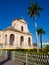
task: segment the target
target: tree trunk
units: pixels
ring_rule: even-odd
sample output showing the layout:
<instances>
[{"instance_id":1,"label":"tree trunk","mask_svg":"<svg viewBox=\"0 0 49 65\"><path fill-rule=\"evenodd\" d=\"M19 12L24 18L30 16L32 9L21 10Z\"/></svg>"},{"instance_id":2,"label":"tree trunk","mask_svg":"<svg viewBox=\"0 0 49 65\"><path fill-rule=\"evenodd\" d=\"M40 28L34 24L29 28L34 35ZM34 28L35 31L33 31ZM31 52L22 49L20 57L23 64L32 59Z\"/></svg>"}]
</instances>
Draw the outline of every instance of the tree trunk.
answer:
<instances>
[{"instance_id":1,"label":"tree trunk","mask_svg":"<svg viewBox=\"0 0 49 65\"><path fill-rule=\"evenodd\" d=\"M40 34L40 38L41 48L42 51L42 34Z\"/></svg>"},{"instance_id":2,"label":"tree trunk","mask_svg":"<svg viewBox=\"0 0 49 65\"><path fill-rule=\"evenodd\" d=\"M36 40L37 48L37 52L39 52L38 40L38 36L37 29L36 17L35 13L34 16L34 22L35 26L36 36Z\"/></svg>"}]
</instances>

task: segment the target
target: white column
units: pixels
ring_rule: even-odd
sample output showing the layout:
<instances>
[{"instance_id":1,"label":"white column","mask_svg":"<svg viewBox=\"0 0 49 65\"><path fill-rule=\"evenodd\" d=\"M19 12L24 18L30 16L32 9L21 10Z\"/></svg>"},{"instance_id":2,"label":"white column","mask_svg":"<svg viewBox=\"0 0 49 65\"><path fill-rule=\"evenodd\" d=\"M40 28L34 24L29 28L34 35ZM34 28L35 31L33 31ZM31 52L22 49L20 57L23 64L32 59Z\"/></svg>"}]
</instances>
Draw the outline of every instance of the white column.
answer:
<instances>
[{"instance_id":1,"label":"white column","mask_svg":"<svg viewBox=\"0 0 49 65\"><path fill-rule=\"evenodd\" d=\"M27 41L28 37L26 36L24 36L24 47L27 48L28 46L28 39Z\"/></svg>"},{"instance_id":2,"label":"white column","mask_svg":"<svg viewBox=\"0 0 49 65\"><path fill-rule=\"evenodd\" d=\"M18 46L20 46L20 37L19 35L17 40Z\"/></svg>"},{"instance_id":3,"label":"white column","mask_svg":"<svg viewBox=\"0 0 49 65\"><path fill-rule=\"evenodd\" d=\"M10 35L8 33L7 38L7 45L10 45Z\"/></svg>"},{"instance_id":4,"label":"white column","mask_svg":"<svg viewBox=\"0 0 49 65\"><path fill-rule=\"evenodd\" d=\"M17 47L17 39L16 35L14 35L14 39L13 46L16 47Z\"/></svg>"}]
</instances>

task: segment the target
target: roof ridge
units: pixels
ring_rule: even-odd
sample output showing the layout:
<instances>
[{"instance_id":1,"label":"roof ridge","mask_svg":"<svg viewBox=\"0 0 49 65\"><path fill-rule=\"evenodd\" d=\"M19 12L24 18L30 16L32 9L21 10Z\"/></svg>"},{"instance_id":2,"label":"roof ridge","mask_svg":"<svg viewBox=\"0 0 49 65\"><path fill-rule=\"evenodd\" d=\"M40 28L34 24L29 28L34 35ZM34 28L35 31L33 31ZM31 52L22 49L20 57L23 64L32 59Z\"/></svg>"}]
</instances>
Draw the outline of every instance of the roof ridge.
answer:
<instances>
[{"instance_id":1,"label":"roof ridge","mask_svg":"<svg viewBox=\"0 0 49 65\"><path fill-rule=\"evenodd\" d=\"M14 22L15 20L19 20L21 22L25 23L26 25L27 23L24 18L16 18L11 21ZM20 20L25 20L23 21ZM26 22L24 22L24 21L25 21Z\"/></svg>"}]
</instances>

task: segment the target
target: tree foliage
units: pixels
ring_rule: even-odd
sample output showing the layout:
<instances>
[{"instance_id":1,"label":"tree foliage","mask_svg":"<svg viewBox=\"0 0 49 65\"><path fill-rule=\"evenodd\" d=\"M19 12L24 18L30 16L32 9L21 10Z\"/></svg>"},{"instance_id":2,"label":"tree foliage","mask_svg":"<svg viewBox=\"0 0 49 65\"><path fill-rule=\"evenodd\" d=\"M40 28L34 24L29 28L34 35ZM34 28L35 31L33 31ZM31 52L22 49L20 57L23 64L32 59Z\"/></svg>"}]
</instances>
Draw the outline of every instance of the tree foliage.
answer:
<instances>
[{"instance_id":1,"label":"tree foliage","mask_svg":"<svg viewBox=\"0 0 49 65\"><path fill-rule=\"evenodd\" d=\"M42 29L44 28L40 28L36 31L39 33L37 34L41 36L40 37L41 48L42 50L42 34L45 34L45 30Z\"/></svg>"},{"instance_id":2,"label":"tree foliage","mask_svg":"<svg viewBox=\"0 0 49 65\"><path fill-rule=\"evenodd\" d=\"M40 29L39 27L37 31L39 36L39 34L42 34L40 35L45 34L45 30L42 30L44 29L40 27Z\"/></svg>"},{"instance_id":3,"label":"tree foliage","mask_svg":"<svg viewBox=\"0 0 49 65\"><path fill-rule=\"evenodd\" d=\"M46 50L44 51L49 51L49 45L46 45L44 49Z\"/></svg>"},{"instance_id":4,"label":"tree foliage","mask_svg":"<svg viewBox=\"0 0 49 65\"><path fill-rule=\"evenodd\" d=\"M30 4L31 4L28 8L28 14L31 18L33 14L34 16L34 14L39 16L40 17L39 11L42 11L43 10L38 3L38 2L33 3L31 0Z\"/></svg>"}]
</instances>

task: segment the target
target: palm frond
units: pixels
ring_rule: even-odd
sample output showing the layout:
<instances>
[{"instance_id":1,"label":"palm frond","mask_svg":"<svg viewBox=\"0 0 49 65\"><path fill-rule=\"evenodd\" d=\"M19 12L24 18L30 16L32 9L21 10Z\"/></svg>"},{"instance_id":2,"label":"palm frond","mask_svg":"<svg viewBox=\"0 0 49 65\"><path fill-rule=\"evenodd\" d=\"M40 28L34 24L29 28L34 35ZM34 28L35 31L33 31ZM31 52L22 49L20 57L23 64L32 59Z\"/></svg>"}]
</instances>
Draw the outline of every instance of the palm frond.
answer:
<instances>
[{"instance_id":1,"label":"palm frond","mask_svg":"<svg viewBox=\"0 0 49 65\"><path fill-rule=\"evenodd\" d=\"M32 9L30 5L27 9L30 10Z\"/></svg>"},{"instance_id":2,"label":"palm frond","mask_svg":"<svg viewBox=\"0 0 49 65\"><path fill-rule=\"evenodd\" d=\"M44 32L43 27L42 29L41 27L37 29L38 34L45 34L45 30Z\"/></svg>"},{"instance_id":3,"label":"palm frond","mask_svg":"<svg viewBox=\"0 0 49 65\"><path fill-rule=\"evenodd\" d=\"M36 0L35 5L38 5L38 2Z\"/></svg>"},{"instance_id":4,"label":"palm frond","mask_svg":"<svg viewBox=\"0 0 49 65\"><path fill-rule=\"evenodd\" d=\"M28 13L30 17L35 14L36 16L37 14L40 18L39 10L40 11L44 10L38 5L38 2L33 3L32 1L30 2L31 6L28 7Z\"/></svg>"},{"instance_id":5,"label":"palm frond","mask_svg":"<svg viewBox=\"0 0 49 65\"><path fill-rule=\"evenodd\" d=\"M32 11L28 11L29 18L30 17L32 17Z\"/></svg>"},{"instance_id":6,"label":"palm frond","mask_svg":"<svg viewBox=\"0 0 49 65\"><path fill-rule=\"evenodd\" d=\"M47 34L46 33L43 29L43 34Z\"/></svg>"},{"instance_id":7,"label":"palm frond","mask_svg":"<svg viewBox=\"0 0 49 65\"><path fill-rule=\"evenodd\" d=\"M40 15L38 11L37 15L40 17Z\"/></svg>"},{"instance_id":8,"label":"palm frond","mask_svg":"<svg viewBox=\"0 0 49 65\"><path fill-rule=\"evenodd\" d=\"M30 4L33 5L34 5L34 2L30 1Z\"/></svg>"},{"instance_id":9,"label":"palm frond","mask_svg":"<svg viewBox=\"0 0 49 65\"><path fill-rule=\"evenodd\" d=\"M43 11L43 7L42 9L38 4L38 10Z\"/></svg>"}]
</instances>

